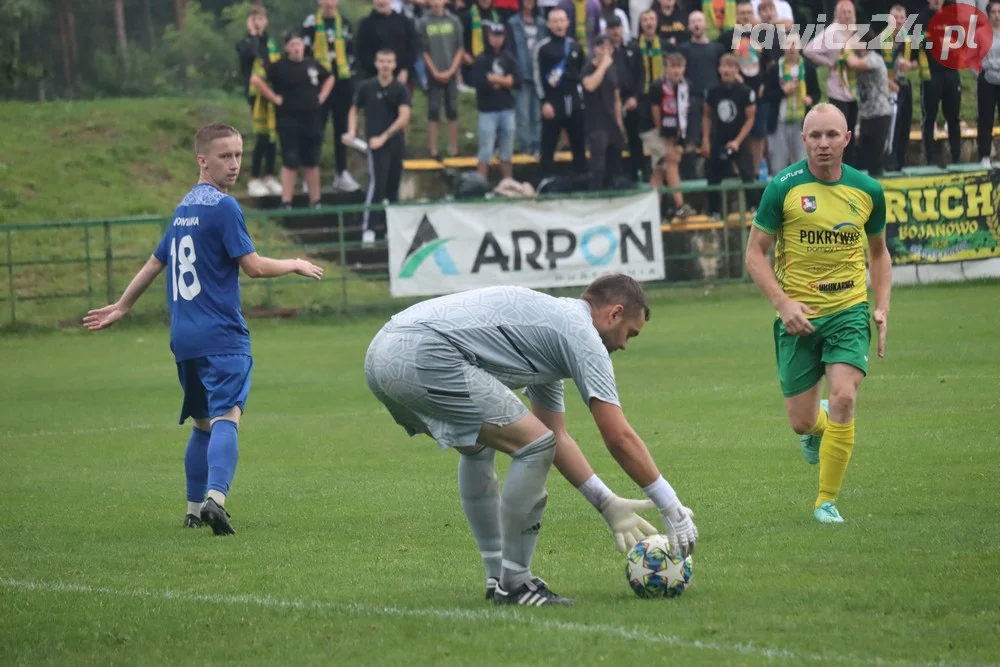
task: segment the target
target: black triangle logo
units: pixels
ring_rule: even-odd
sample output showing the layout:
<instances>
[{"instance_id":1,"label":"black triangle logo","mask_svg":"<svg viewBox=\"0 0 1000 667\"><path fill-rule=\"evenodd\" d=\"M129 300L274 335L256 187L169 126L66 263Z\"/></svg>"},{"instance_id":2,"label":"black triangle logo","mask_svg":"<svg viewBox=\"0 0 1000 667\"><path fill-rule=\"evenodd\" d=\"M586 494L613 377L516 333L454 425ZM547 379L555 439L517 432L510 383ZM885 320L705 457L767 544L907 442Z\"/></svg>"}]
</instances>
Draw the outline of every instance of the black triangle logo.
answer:
<instances>
[{"instance_id":1,"label":"black triangle logo","mask_svg":"<svg viewBox=\"0 0 1000 667\"><path fill-rule=\"evenodd\" d=\"M426 214L425 213L418 226L416 233L406 254L406 259L411 256L424 245L433 241L439 238L437 233Z\"/></svg>"}]
</instances>

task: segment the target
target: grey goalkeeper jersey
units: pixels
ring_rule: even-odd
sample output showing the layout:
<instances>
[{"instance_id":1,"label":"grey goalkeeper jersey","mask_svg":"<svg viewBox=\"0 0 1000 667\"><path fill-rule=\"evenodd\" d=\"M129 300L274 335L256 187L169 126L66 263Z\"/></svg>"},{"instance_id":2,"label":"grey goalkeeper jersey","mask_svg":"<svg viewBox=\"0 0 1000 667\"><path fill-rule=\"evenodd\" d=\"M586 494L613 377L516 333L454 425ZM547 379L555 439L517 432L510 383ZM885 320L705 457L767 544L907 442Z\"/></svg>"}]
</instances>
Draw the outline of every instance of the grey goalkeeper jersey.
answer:
<instances>
[{"instance_id":1,"label":"grey goalkeeper jersey","mask_svg":"<svg viewBox=\"0 0 1000 667\"><path fill-rule=\"evenodd\" d=\"M435 298L415 305L394 316L386 326L389 331L431 331L457 348L471 364L489 373L510 389L525 388L529 398L547 409L560 412L565 411L562 379L573 378L587 406L593 398L620 406L611 358L593 325L589 303L579 299L554 297L523 287L502 286L476 289Z\"/></svg>"}]
</instances>

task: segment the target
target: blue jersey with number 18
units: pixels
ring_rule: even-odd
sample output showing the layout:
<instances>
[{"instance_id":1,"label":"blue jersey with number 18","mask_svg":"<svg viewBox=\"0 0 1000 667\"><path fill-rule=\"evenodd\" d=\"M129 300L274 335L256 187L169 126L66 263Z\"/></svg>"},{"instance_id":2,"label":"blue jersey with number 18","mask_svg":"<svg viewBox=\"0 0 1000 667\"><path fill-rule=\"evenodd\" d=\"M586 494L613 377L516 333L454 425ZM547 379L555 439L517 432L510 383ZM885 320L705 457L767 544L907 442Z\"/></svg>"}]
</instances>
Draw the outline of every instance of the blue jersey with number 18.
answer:
<instances>
[{"instance_id":1,"label":"blue jersey with number 18","mask_svg":"<svg viewBox=\"0 0 1000 667\"><path fill-rule=\"evenodd\" d=\"M239 204L231 197L209 184L199 183L184 198L177 208L173 219L154 254L167 268L166 296L171 320L171 349L177 362L212 355L235 354L250 354L249 330L242 314L239 280L239 258L254 251Z\"/></svg>"}]
</instances>

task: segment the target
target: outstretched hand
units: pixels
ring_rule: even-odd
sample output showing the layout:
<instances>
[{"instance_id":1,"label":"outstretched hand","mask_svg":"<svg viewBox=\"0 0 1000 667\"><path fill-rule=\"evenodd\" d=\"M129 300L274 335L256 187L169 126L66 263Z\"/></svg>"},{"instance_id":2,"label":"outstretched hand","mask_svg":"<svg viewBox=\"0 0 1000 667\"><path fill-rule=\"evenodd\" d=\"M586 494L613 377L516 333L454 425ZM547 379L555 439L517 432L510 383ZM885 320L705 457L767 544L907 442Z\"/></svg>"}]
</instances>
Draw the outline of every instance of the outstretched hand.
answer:
<instances>
[{"instance_id":1,"label":"outstretched hand","mask_svg":"<svg viewBox=\"0 0 1000 667\"><path fill-rule=\"evenodd\" d=\"M83 324L88 330L95 331L109 327L116 323L127 313L127 309L120 306L116 303L104 307L99 309L90 310L83 319Z\"/></svg>"},{"instance_id":2,"label":"outstretched hand","mask_svg":"<svg viewBox=\"0 0 1000 667\"><path fill-rule=\"evenodd\" d=\"M637 514L638 511L655 509L652 500L637 500L625 499L613 495L602 503L599 509L603 517L608 524L620 553L625 554L640 540L647 536L654 535L658 532L654 526Z\"/></svg>"},{"instance_id":3,"label":"outstretched hand","mask_svg":"<svg viewBox=\"0 0 1000 667\"><path fill-rule=\"evenodd\" d=\"M312 278L318 281L322 276L324 272L323 267L314 264L306 260L301 259L297 259L297 265L295 271L298 274L308 278Z\"/></svg>"}]
</instances>

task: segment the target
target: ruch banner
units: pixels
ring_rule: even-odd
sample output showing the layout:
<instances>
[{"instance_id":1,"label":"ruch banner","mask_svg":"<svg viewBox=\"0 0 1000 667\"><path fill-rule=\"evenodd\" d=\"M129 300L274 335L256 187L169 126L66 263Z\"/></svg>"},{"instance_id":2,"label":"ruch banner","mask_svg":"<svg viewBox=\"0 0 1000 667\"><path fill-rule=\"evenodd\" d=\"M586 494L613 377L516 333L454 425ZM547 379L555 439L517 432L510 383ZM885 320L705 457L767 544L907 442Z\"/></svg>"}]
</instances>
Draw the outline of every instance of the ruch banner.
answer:
<instances>
[{"instance_id":1,"label":"ruch banner","mask_svg":"<svg viewBox=\"0 0 1000 667\"><path fill-rule=\"evenodd\" d=\"M516 285L539 288L588 285L595 278L608 273L625 273L641 281L663 279L665 272L658 196L654 191L640 194L593 199L533 201L513 201L498 199L489 203L467 204L453 202L420 206L391 206L387 208L390 290L393 297L438 295L491 285Z\"/></svg>"},{"instance_id":2,"label":"ruch banner","mask_svg":"<svg viewBox=\"0 0 1000 667\"><path fill-rule=\"evenodd\" d=\"M923 176L880 178L886 197L887 227L887 242L893 263L897 265L953 262L1000 257L1000 219L998 213L1000 202L1000 169Z\"/></svg>"}]
</instances>

